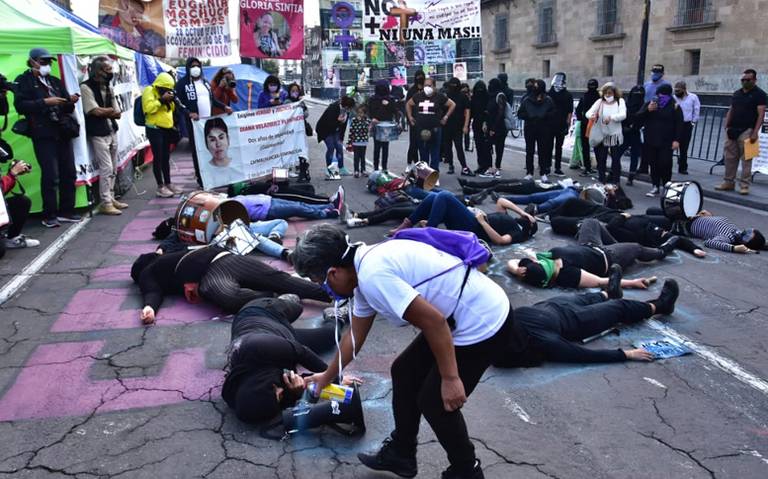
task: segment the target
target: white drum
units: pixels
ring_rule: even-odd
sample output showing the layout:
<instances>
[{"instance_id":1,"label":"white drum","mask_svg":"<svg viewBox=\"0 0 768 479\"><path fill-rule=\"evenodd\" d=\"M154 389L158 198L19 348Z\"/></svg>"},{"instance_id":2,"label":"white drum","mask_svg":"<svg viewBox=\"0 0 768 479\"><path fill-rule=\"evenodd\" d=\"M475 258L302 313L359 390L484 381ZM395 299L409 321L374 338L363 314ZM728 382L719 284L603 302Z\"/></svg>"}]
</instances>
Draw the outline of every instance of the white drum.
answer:
<instances>
[{"instance_id":1,"label":"white drum","mask_svg":"<svg viewBox=\"0 0 768 479\"><path fill-rule=\"evenodd\" d=\"M699 183L695 181L688 181L684 182L668 182L665 186L664 193L661 197L661 207L666 217L672 220L681 220L695 217L702 210L703 204L703 196L701 187Z\"/></svg>"}]
</instances>

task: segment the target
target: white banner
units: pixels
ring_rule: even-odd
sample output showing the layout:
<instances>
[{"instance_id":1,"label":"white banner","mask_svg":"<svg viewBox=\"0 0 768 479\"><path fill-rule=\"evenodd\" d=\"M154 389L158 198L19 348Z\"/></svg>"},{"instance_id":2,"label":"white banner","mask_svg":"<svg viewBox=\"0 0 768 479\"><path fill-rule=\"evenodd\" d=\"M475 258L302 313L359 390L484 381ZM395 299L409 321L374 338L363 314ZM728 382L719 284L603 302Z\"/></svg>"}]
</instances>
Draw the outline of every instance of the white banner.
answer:
<instances>
[{"instance_id":1,"label":"white banner","mask_svg":"<svg viewBox=\"0 0 768 479\"><path fill-rule=\"evenodd\" d=\"M193 127L201 177L205 189L229 185L236 182L269 176L274 168L285 168L297 165L299 157L307 157L308 153L304 121L303 102L298 102L271 108L237 112L230 115L222 115L193 122Z\"/></svg>"},{"instance_id":2,"label":"white banner","mask_svg":"<svg viewBox=\"0 0 768 479\"><path fill-rule=\"evenodd\" d=\"M363 41L425 41L481 38L481 17L480 0L407 0L363 0Z\"/></svg>"},{"instance_id":3,"label":"white banner","mask_svg":"<svg viewBox=\"0 0 768 479\"><path fill-rule=\"evenodd\" d=\"M766 112L761 130L759 133L759 155L752 160L752 172L758 172L765 175L768 175L768 112Z\"/></svg>"},{"instance_id":4,"label":"white banner","mask_svg":"<svg viewBox=\"0 0 768 479\"><path fill-rule=\"evenodd\" d=\"M218 57L226 57L238 52L233 46L229 26L229 0L164 0L163 5L165 36L165 57L185 59L189 57L209 58ZM239 12L235 10L231 13L236 16Z\"/></svg>"}]
</instances>

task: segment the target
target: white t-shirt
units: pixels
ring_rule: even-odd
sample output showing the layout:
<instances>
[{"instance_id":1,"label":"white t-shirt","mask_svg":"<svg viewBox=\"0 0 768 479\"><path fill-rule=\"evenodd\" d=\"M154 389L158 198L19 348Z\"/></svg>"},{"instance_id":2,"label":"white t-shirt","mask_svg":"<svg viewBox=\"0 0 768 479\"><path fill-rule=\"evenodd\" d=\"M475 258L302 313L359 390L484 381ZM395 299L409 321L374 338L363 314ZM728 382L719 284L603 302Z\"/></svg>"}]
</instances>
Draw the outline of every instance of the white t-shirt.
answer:
<instances>
[{"instance_id":1,"label":"white t-shirt","mask_svg":"<svg viewBox=\"0 0 768 479\"><path fill-rule=\"evenodd\" d=\"M200 118L207 118L211 116L211 106L210 93L204 82L200 79L192 82L195 88L197 97L198 114Z\"/></svg>"},{"instance_id":2,"label":"white t-shirt","mask_svg":"<svg viewBox=\"0 0 768 479\"><path fill-rule=\"evenodd\" d=\"M447 318L452 312L457 326L452 332L454 344L460 346L476 344L493 336L504 324L510 309L509 299L501 287L492 280L475 269L472 270L457 307L457 301L466 270L463 266L436 277L414 289L414 285L445 271L462 261L458 258L440 251L424 243L408 240L391 240L379 245L358 247L354 262L358 278L358 285L354 293L354 314L359 317L368 317L378 313L397 326L409 325L402 317L411 303L419 294Z\"/></svg>"}]
</instances>

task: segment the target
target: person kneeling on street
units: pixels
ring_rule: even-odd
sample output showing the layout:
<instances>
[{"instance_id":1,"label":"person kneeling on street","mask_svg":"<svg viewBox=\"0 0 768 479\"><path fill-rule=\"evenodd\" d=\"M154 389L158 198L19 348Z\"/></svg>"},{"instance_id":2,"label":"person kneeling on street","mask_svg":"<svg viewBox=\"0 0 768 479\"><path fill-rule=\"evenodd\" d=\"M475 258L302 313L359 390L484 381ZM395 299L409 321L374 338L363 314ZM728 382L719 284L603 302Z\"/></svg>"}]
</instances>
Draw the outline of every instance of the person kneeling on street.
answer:
<instances>
[{"instance_id":1,"label":"person kneeling on street","mask_svg":"<svg viewBox=\"0 0 768 479\"><path fill-rule=\"evenodd\" d=\"M11 164L8 170L8 174L0 177L0 181L3 197L0 201L5 201L10 223L4 235L0 235L0 259L4 256L6 249L18 249L39 246L40 241L27 237L21 233L27 219L31 205L31 200L22 193L11 193L17 182L17 177L29 173L31 169L30 165L22 161L17 161ZM8 152L4 146L2 150L9 154L6 160L13 156ZM6 147L9 151L10 147Z\"/></svg>"},{"instance_id":2,"label":"person kneeling on street","mask_svg":"<svg viewBox=\"0 0 768 479\"><path fill-rule=\"evenodd\" d=\"M318 285L275 269L251 255L245 256L237 255L217 246L208 246L188 252L184 250L166 254L150 253L140 255L131 267L131 277L140 287L144 305L139 318L146 324L152 324L166 294L183 294L190 303L197 303L202 298L230 313L236 312L245 304L252 300L277 294L294 293L303 298L329 303L328 294Z\"/></svg>"},{"instance_id":3,"label":"person kneeling on street","mask_svg":"<svg viewBox=\"0 0 768 479\"><path fill-rule=\"evenodd\" d=\"M529 306L515 308L515 322L528 336L527 348L522 355L515 352L500 357L493 362L496 367L538 366L545 361L577 363L593 363L652 360L652 354L642 348L624 349L592 349L584 347L581 342L613 328L620 324L634 324L656 315L668 315L674 312L675 303L679 295L679 286L675 280L671 279L665 281L659 297L648 301L641 301L617 298L611 299L608 292L589 293L556 296ZM518 362L522 357L523 363Z\"/></svg>"}]
</instances>

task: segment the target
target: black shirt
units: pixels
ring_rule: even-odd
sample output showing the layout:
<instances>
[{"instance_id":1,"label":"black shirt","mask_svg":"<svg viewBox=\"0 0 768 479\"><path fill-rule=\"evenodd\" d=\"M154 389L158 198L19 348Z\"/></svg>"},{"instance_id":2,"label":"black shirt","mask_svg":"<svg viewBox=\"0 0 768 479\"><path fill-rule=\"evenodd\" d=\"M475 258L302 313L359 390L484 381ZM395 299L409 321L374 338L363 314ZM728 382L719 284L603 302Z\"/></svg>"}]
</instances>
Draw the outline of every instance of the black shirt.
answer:
<instances>
[{"instance_id":1,"label":"black shirt","mask_svg":"<svg viewBox=\"0 0 768 479\"><path fill-rule=\"evenodd\" d=\"M462 92L456 92L458 93L449 94L448 98L452 100L456 105L451 115L448 119L446 125L446 129L459 130L463 129L465 112L469 107L469 100Z\"/></svg>"},{"instance_id":2,"label":"black shirt","mask_svg":"<svg viewBox=\"0 0 768 479\"><path fill-rule=\"evenodd\" d=\"M550 249L553 259L561 259L563 264L554 283L562 287L577 288L580 282L581 270L603 277L607 272L606 257L602 251L594 247L582 245L569 245Z\"/></svg>"},{"instance_id":3,"label":"black shirt","mask_svg":"<svg viewBox=\"0 0 768 479\"><path fill-rule=\"evenodd\" d=\"M757 121L757 110L758 106L765 106L768 102L766 94L763 90L756 86L751 90L745 93L742 88L733 93L731 104L731 122L728 126L732 128L754 128Z\"/></svg>"},{"instance_id":4,"label":"black shirt","mask_svg":"<svg viewBox=\"0 0 768 479\"><path fill-rule=\"evenodd\" d=\"M416 127L420 129L431 129L441 127L440 122L447 110L447 105L448 97L440 93L434 93L431 97L427 97L425 93L419 91L412 99L414 103L412 111L414 119L416 123Z\"/></svg>"},{"instance_id":5,"label":"black shirt","mask_svg":"<svg viewBox=\"0 0 768 479\"><path fill-rule=\"evenodd\" d=\"M531 228L530 223L527 219L521 218L515 218L506 213L501 212L487 214L487 222L491 228L501 236L509 234L512 238L512 243L519 243L531 238ZM493 243L485 231L482 226L478 223L476 234L482 239L490 243Z\"/></svg>"}]
</instances>

